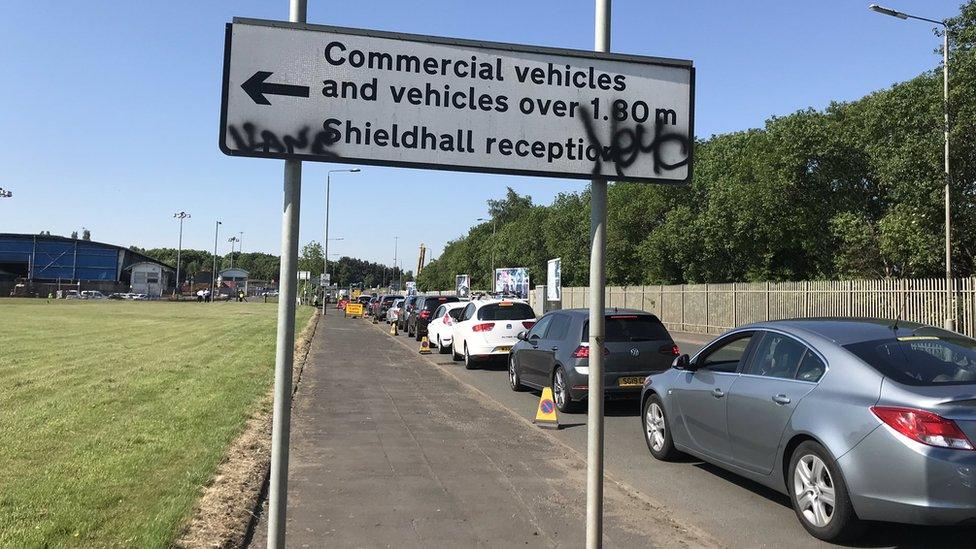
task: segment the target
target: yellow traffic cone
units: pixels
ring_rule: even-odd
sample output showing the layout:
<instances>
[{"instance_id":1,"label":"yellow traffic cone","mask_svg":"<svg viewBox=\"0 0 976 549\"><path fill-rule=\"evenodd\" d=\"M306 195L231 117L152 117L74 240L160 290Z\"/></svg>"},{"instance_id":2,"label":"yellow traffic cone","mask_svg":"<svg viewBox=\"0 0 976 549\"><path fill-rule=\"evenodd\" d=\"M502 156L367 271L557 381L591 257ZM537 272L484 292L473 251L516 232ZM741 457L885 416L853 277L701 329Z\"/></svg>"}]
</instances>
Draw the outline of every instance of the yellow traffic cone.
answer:
<instances>
[{"instance_id":1,"label":"yellow traffic cone","mask_svg":"<svg viewBox=\"0 0 976 549\"><path fill-rule=\"evenodd\" d=\"M419 350L419 354L431 354L430 345L427 336L423 336L421 342L421 346Z\"/></svg>"},{"instance_id":2,"label":"yellow traffic cone","mask_svg":"<svg viewBox=\"0 0 976 549\"><path fill-rule=\"evenodd\" d=\"M392 322L390 330L389 333L394 336L398 335L398 331L397 324L396 322Z\"/></svg>"},{"instance_id":3,"label":"yellow traffic cone","mask_svg":"<svg viewBox=\"0 0 976 549\"><path fill-rule=\"evenodd\" d=\"M559 429L557 413L552 391L550 387L545 387L541 394L535 418L533 422L540 427L554 429Z\"/></svg>"}]
</instances>

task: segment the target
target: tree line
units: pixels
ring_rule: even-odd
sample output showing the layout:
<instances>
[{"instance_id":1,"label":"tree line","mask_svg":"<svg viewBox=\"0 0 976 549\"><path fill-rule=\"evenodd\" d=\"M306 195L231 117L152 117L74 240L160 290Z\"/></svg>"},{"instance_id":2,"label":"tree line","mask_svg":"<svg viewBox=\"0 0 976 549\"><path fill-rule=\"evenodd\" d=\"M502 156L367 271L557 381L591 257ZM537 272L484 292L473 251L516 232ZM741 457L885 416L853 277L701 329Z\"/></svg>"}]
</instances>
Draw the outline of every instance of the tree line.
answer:
<instances>
[{"instance_id":1,"label":"tree line","mask_svg":"<svg viewBox=\"0 0 976 549\"><path fill-rule=\"evenodd\" d=\"M616 182L609 186L607 233L607 283L613 285L944 276L943 80L941 67L851 102L835 102L823 110L808 109L767 120L763 127L696 140L692 184L678 187ZM448 243L443 253L420 273L417 284L423 289L453 289L455 274L471 274L474 287L489 288L492 254L497 267L528 267L533 284L545 282L547 259L562 257L562 283L567 286L587 285L589 257L589 192L560 194L550 205L538 205L509 189L504 198L488 202L492 220L472 227L464 236ZM972 276L976 251L976 0L969 0L948 23L950 35L950 180L953 276Z\"/></svg>"},{"instance_id":2,"label":"tree line","mask_svg":"<svg viewBox=\"0 0 976 549\"><path fill-rule=\"evenodd\" d=\"M351 257L344 256L334 260L330 260L329 267L333 282L342 287L352 284L362 284L368 289L400 278L404 281L412 280L412 272L403 273L399 268L393 269L386 265ZM233 266L248 271L249 278L257 280L277 281L280 270L280 256L259 252L236 252L217 256L217 271ZM214 256L210 251L190 249L183 249L180 253L181 265L181 277L195 277L201 273L211 273ZM311 241L302 248L299 257L298 270L310 271L310 276L317 280L324 268L322 245L316 241ZM145 255L155 260L175 267L177 260L177 248L157 248L147 249L131 246L131 250Z\"/></svg>"}]
</instances>

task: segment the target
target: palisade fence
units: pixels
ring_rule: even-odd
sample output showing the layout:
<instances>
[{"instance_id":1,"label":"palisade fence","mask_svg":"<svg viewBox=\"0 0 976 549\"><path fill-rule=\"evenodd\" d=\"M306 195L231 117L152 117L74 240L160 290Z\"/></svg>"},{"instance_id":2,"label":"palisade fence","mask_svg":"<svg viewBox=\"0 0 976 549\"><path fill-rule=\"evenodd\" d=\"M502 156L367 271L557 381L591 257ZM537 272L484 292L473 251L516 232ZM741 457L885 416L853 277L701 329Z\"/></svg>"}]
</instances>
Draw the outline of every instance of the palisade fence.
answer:
<instances>
[{"instance_id":1,"label":"palisade fence","mask_svg":"<svg viewBox=\"0 0 976 549\"><path fill-rule=\"evenodd\" d=\"M895 319L902 310L901 319L942 327L953 306L947 304L945 279L884 279L875 280L663 285L608 287L606 291L606 306L639 309L654 313L673 331L714 334L748 323L777 319L811 317L866 317ZM956 326L957 331L976 338L976 278L952 279ZM563 287L562 292L562 308L584 308L588 307L589 291L587 287Z\"/></svg>"}]
</instances>

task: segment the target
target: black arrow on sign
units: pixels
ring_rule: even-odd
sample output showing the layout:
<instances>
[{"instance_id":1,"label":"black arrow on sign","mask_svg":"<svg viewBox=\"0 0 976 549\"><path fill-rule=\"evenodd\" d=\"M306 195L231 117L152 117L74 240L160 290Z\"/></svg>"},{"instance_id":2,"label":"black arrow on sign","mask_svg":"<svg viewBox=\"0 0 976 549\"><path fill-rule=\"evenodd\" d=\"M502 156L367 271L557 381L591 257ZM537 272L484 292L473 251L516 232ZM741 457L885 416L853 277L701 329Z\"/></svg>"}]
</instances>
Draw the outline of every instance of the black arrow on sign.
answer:
<instances>
[{"instance_id":1,"label":"black arrow on sign","mask_svg":"<svg viewBox=\"0 0 976 549\"><path fill-rule=\"evenodd\" d=\"M267 71L258 71L254 73L255 74L242 84L241 87L256 104L265 105L272 105L265 96L264 94L300 97L309 97L309 87L296 85L268 83L264 81L274 73Z\"/></svg>"}]
</instances>

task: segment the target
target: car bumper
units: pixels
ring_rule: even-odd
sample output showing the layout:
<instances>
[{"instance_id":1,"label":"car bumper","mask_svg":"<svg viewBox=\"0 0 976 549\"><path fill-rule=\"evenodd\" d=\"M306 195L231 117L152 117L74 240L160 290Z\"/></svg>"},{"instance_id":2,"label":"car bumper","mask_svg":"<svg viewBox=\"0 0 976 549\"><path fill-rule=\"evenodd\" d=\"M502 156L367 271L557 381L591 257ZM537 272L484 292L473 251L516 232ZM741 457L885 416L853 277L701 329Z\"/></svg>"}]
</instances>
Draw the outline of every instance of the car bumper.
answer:
<instances>
[{"instance_id":1,"label":"car bumper","mask_svg":"<svg viewBox=\"0 0 976 549\"><path fill-rule=\"evenodd\" d=\"M976 524L976 452L972 451L938 448L916 443L892 431L887 426L880 426L838 460L851 494L855 510L861 519L916 524L935 525Z\"/></svg>"},{"instance_id":2,"label":"car bumper","mask_svg":"<svg viewBox=\"0 0 976 549\"><path fill-rule=\"evenodd\" d=\"M613 372L604 374L604 392L605 398L614 399L629 399L639 397L643 388L643 380L652 372L641 371L639 372ZM588 367L570 368L567 374L567 381L570 387L570 395L575 400L582 400L587 398L589 394L589 374ZM641 379L641 384L621 386L620 382L621 378L637 378Z\"/></svg>"},{"instance_id":3,"label":"car bumper","mask_svg":"<svg viewBox=\"0 0 976 549\"><path fill-rule=\"evenodd\" d=\"M468 351L471 356L479 357L500 356L508 356L512 347L518 340L508 343L504 342L496 344L476 342L468 340Z\"/></svg>"}]
</instances>

